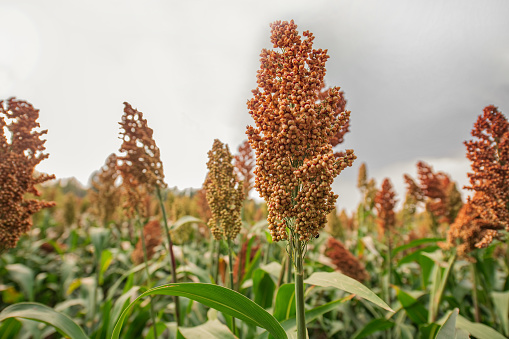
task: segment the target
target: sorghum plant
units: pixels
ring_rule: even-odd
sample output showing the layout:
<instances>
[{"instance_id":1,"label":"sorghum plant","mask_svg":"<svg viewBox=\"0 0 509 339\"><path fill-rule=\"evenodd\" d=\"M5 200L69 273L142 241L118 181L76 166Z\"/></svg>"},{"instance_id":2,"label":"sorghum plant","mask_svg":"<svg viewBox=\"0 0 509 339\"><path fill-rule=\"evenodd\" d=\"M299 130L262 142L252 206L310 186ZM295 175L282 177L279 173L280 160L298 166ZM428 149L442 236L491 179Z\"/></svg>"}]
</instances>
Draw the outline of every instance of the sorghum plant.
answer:
<instances>
[{"instance_id":1,"label":"sorghum plant","mask_svg":"<svg viewBox=\"0 0 509 339\"><path fill-rule=\"evenodd\" d=\"M243 183L239 181L235 173L234 166L232 162L233 158L229 150L228 145L224 144L219 140L215 138L212 149L208 153L208 158L207 167L209 171L207 175L206 186L206 195L212 216L209 220L208 224L216 240L220 241L223 237L227 240L229 261L230 284L230 288L234 290L233 267L232 242L240 231L242 222L240 214L244 198L244 188ZM235 322L233 319L233 325L232 330L235 334Z\"/></svg>"},{"instance_id":2,"label":"sorghum plant","mask_svg":"<svg viewBox=\"0 0 509 339\"><path fill-rule=\"evenodd\" d=\"M467 188L476 192L471 203L485 222L491 226L485 225L486 233L478 247L486 247L502 228L509 232L509 121L495 106L487 106L477 120L471 133L475 139L465 142L467 149L467 157L471 162L473 173L469 173L470 184Z\"/></svg>"},{"instance_id":3,"label":"sorghum plant","mask_svg":"<svg viewBox=\"0 0 509 339\"><path fill-rule=\"evenodd\" d=\"M421 202L425 204L425 208L431 219L431 229L435 236L439 236L439 225L443 223L449 223L453 222L460 209L463 204L460 193L457 188L455 182L451 180L449 176L442 172L434 172L431 166L421 161L417 165L419 185L409 176L405 174L404 178L407 185L408 194L410 194L412 200L416 203Z\"/></svg>"},{"instance_id":4,"label":"sorghum plant","mask_svg":"<svg viewBox=\"0 0 509 339\"><path fill-rule=\"evenodd\" d=\"M298 336L304 339L305 331L303 288L303 258L308 241L314 238L325 225L327 214L334 209L337 196L331 191L331 185L335 177L345 168L351 165L355 157L352 150L347 150L344 156L336 157L332 149L331 140L345 125L349 119L350 112L346 111L337 115L336 111L343 100L338 88L333 86L320 101L320 91L324 87L325 63L329 57L326 50L312 48L314 37L308 30L303 33L304 41L300 36L294 23L277 21L271 25L271 41L277 50L261 50L261 66L257 76L258 87L253 91L253 98L247 102L249 111L257 126L248 126L247 133L249 141L256 154L255 188L267 202L269 229L274 241L288 240L288 252L295 266Z\"/></svg>"},{"instance_id":5,"label":"sorghum plant","mask_svg":"<svg viewBox=\"0 0 509 339\"><path fill-rule=\"evenodd\" d=\"M395 230L396 219L394 210L396 202L395 195L392 184L388 178L385 178L382 184L381 190L377 192L375 199L375 205L377 212L377 220L379 228L379 234L385 238L387 249L386 260L387 268L388 284L386 284L386 294L389 306L391 302L390 293L390 289L389 287L392 283L392 253L393 237Z\"/></svg>"},{"instance_id":6,"label":"sorghum plant","mask_svg":"<svg viewBox=\"0 0 509 339\"><path fill-rule=\"evenodd\" d=\"M246 200L249 196L250 191L253 187L253 176L254 178L253 170L255 166L255 160L253 151L248 141L246 140L239 146L238 150L238 154L234 156L234 163L237 174L239 178L243 181L244 193Z\"/></svg>"},{"instance_id":7,"label":"sorghum plant","mask_svg":"<svg viewBox=\"0 0 509 339\"><path fill-rule=\"evenodd\" d=\"M215 139L212 148L208 153L209 160L207 163L208 173L206 183L206 194L208 203L212 212L212 216L209 220L208 224L216 240L220 240L224 237L230 241L236 237L241 228L241 224L240 211L244 195L243 192L243 183L239 181L235 173L232 161L233 158L229 150L228 145L223 144L220 140Z\"/></svg>"},{"instance_id":8,"label":"sorghum plant","mask_svg":"<svg viewBox=\"0 0 509 339\"><path fill-rule=\"evenodd\" d=\"M141 203L146 196L156 190L163 215L163 220L165 227L165 231L168 243L168 250L172 274L172 282L176 282L176 263L173 251L173 246L169 230L164 204L162 200L161 189L167 186L164 181L163 167L160 158L160 152L153 138L153 131L148 125L147 120L143 118L143 113L135 109L129 104L125 102L124 114L120 123L122 129L121 134L123 142L120 149L125 155L118 157L119 162L118 167L122 177L122 184L127 194L127 204L128 212L131 216L135 211L140 229L140 233L145 262L146 263L148 259L145 242L143 229L139 220L139 213L143 213L144 207ZM175 320L179 325L179 305L178 298L175 296ZM155 325L154 312L151 307L152 319L154 323L154 334L156 330ZM148 266L146 265L146 272L149 279Z\"/></svg>"},{"instance_id":9,"label":"sorghum plant","mask_svg":"<svg viewBox=\"0 0 509 339\"><path fill-rule=\"evenodd\" d=\"M92 179L91 183L90 198L95 208L94 209L97 215L102 221L104 225L112 221L116 210L120 203L121 199L121 192L119 187L117 184L117 179L119 175L117 167L117 157L114 153L108 156L108 157L104 166L100 170Z\"/></svg>"},{"instance_id":10,"label":"sorghum plant","mask_svg":"<svg viewBox=\"0 0 509 339\"><path fill-rule=\"evenodd\" d=\"M54 206L53 202L42 201L31 199L27 199L26 195L31 194L35 196L40 196L36 186L37 185L55 178L53 175L34 173L37 165L49 156L44 150L45 140L41 138L48 130L36 131L40 126L37 120L40 112L27 102L11 98L5 103L0 100L0 253L10 248L15 248L21 234L28 232L32 226L32 215L43 208ZM7 131L10 131L10 143L7 137Z\"/></svg>"}]
</instances>

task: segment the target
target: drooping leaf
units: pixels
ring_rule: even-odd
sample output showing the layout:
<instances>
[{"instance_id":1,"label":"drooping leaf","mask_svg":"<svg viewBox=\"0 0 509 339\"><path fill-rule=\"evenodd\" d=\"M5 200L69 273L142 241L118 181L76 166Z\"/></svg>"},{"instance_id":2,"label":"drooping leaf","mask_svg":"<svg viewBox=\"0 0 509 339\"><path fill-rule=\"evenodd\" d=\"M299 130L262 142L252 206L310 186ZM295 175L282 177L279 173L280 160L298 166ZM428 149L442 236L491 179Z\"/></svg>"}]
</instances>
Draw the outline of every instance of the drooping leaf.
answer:
<instances>
[{"instance_id":1,"label":"drooping leaf","mask_svg":"<svg viewBox=\"0 0 509 339\"><path fill-rule=\"evenodd\" d=\"M11 264L6 266L7 271L11 277L12 280L19 284L25 295L28 301L33 301L35 296L34 295L34 289L35 275L33 270L26 266L22 264Z\"/></svg>"},{"instance_id":2,"label":"drooping leaf","mask_svg":"<svg viewBox=\"0 0 509 339\"><path fill-rule=\"evenodd\" d=\"M405 310L409 318L415 323L419 325L427 323L428 316L428 312L425 306L421 302L410 295L395 285L396 293L398 299Z\"/></svg>"},{"instance_id":3,"label":"drooping leaf","mask_svg":"<svg viewBox=\"0 0 509 339\"><path fill-rule=\"evenodd\" d=\"M505 336L509 335L509 291L499 292L495 291L491 293L492 298L495 308L495 310L501 322Z\"/></svg>"},{"instance_id":4,"label":"drooping leaf","mask_svg":"<svg viewBox=\"0 0 509 339\"><path fill-rule=\"evenodd\" d=\"M442 326L440 328L437 334L436 339L455 339L456 337L456 320L459 313L459 311L457 308L452 311L446 316L446 320Z\"/></svg>"},{"instance_id":5,"label":"drooping leaf","mask_svg":"<svg viewBox=\"0 0 509 339\"><path fill-rule=\"evenodd\" d=\"M354 294L371 302L380 307L392 312L394 312L385 302L372 291L361 283L356 280L338 272L314 272L309 278L304 281L304 283L314 285L325 287L332 287Z\"/></svg>"},{"instance_id":6,"label":"drooping leaf","mask_svg":"<svg viewBox=\"0 0 509 339\"><path fill-rule=\"evenodd\" d=\"M456 322L456 326L468 332L472 335L479 339L502 339L506 338L506 337L494 329L486 325L480 323L476 323L472 322L465 318L459 315Z\"/></svg>"},{"instance_id":7,"label":"drooping leaf","mask_svg":"<svg viewBox=\"0 0 509 339\"><path fill-rule=\"evenodd\" d=\"M279 287L277 291L276 299L273 314L276 319L280 322L295 316L296 311L295 304L295 287L293 283L289 284L284 284Z\"/></svg>"},{"instance_id":8,"label":"drooping leaf","mask_svg":"<svg viewBox=\"0 0 509 339\"><path fill-rule=\"evenodd\" d=\"M442 238L421 238L412 241L408 243L397 247L392 250L392 257L395 257L399 252L415 247L419 246L423 244L432 243L436 243L446 240Z\"/></svg>"},{"instance_id":9,"label":"drooping leaf","mask_svg":"<svg viewBox=\"0 0 509 339\"><path fill-rule=\"evenodd\" d=\"M366 337L372 334L377 332L386 330L393 327L394 326L394 322L384 318L377 318L379 319L374 319L368 323L365 327L359 330L354 334L352 338L355 339L361 339Z\"/></svg>"},{"instance_id":10,"label":"drooping leaf","mask_svg":"<svg viewBox=\"0 0 509 339\"><path fill-rule=\"evenodd\" d=\"M61 313L55 311L51 308L38 303L26 302L28 303L19 303L6 307L0 314L0 322L10 318L20 318L33 320L44 323L54 327L59 333L72 339L88 339L88 338L80 327L69 317Z\"/></svg>"},{"instance_id":11,"label":"drooping leaf","mask_svg":"<svg viewBox=\"0 0 509 339\"><path fill-rule=\"evenodd\" d=\"M238 292L219 286L211 284L195 283L176 283L155 287L143 293L126 308L123 311L113 331L112 338L118 339L121 328L130 308L134 306L141 298L152 295L166 295L186 297L218 310L219 311L249 323L266 329L277 338L287 338L287 335L277 320L269 313L257 304Z\"/></svg>"},{"instance_id":12,"label":"drooping leaf","mask_svg":"<svg viewBox=\"0 0 509 339\"><path fill-rule=\"evenodd\" d=\"M268 273L261 269L256 269L253 275L253 291L255 296L254 301L259 305L265 309L271 307L276 286L274 282Z\"/></svg>"},{"instance_id":13,"label":"drooping leaf","mask_svg":"<svg viewBox=\"0 0 509 339\"><path fill-rule=\"evenodd\" d=\"M224 339L234 339L236 338L227 326L223 324L218 320L208 321L201 325L195 327L187 328L183 327L179 327L179 330L182 337L186 339L207 339L211 338Z\"/></svg>"}]
</instances>

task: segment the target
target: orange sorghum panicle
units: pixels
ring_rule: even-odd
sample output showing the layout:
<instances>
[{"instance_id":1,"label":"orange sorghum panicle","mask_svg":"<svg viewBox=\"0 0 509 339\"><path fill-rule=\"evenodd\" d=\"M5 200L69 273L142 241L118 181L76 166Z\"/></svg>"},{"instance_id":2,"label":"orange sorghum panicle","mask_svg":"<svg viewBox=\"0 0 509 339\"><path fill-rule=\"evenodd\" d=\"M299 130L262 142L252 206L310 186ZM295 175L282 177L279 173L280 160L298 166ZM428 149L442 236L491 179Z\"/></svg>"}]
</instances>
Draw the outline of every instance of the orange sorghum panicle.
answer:
<instances>
[{"instance_id":1,"label":"orange sorghum panicle","mask_svg":"<svg viewBox=\"0 0 509 339\"><path fill-rule=\"evenodd\" d=\"M27 193L40 196L35 185L54 179L54 175L34 174L35 166L48 157L44 146L45 140L40 137L48 132L47 130L35 131L40 126L37 120L40 112L27 102L10 98L4 106L4 101L0 101L0 253L10 248L14 248L19 240L20 235L29 231L32 225L31 215L43 208L54 206L54 203L24 198ZM10 144L7 138L6 129L11 133Z\"/></svg>"},{"instance_id":2,"label":"orange sorghum panicle","mask_svg":"<svg viewBox=\"0 0 509 339\"><path fill-rule=\"evenodd\" d=\"M384 235L388 232L394 232L395 222L395 214L394 210L396 202L395 195L392 184L388 178L385 178L382 184L381 190L377 192L375 199L375 206L377 210L378 216L378 223L380 231L380 235Z\"/></svg>"},{"instance_id":3,"label":"orange sorghum panicle","mask_svg":"<svg viewBox=\"0 0 509 339\"><path fill-rule=\"evenodd\" d=\"M126 101L121 123L121 138L123 142L119 151L125 155L118 157L118 169L122 177L122 184L126 191L128 212L132 214L136 209L140 209L140 213L143 213L143 206L141 203L145 196L150 193L158 187L162 188L166 187L164 180L163 167L160 158L160 152L153 138L153 130L148 127L147 120L143 118L143 113L136 110L129 104Z\"/></svg>"},{"instance_id":4,"label":"orange sorghum panicle","mask_svg":"<svg viewBox=\"0 0 509 339\"><path fill-rule=\"evenodd\" d=\"M312 48L314 37L307 31L303 33L304 41L299 35L294 22L278 21L271 25L271 43L281 51L263 49L261 55L261 66L257 76L258 87L252 92L254 96L247 104L256 126L248 126L247 133L249 141L256 154L255 188L267 203L269 228L274 241L287 239L286 227L289 227L296 238L302 241L307 241L316 235L326 225L326 215L334 209L337 196L331 190L331 185L335 177L345 168L351 165L355 157L352 150L347 150L343 157L335 157L330 140L346 125L350 112L335 113L344 100L337 87L332 87L321 101L319 97L325 73L325 62L329 57L326 50Z\"/></svg>"},{"instance_id":5,"label":"orange sorghum panicle","mask_svg":"<svg viewBox=\"0 0 509 339\"><path fill-rule=\"evenodd\" d=\"M486 222L502 226L509 231L509 123L506 117L493 106L488 106L483 110L483 114L479 116L471 133L475 140L465 142L467 149L467 157L471 162L473 173L469 173L470 183L472 185L465 188L484 193L475 197L472 201L473 206L477 209L481 216Z\"/></svg>"},{"instance_id":6,"label":"orange sorghum panicle","mask_svg":"<svg viewBox=\"0 0 509 339\"><path fill-rule=\"evenodd\" d=\"M243 182L245 198L248 198L250 192L253 186L253 176L254 178L253 170L255 166L255 160L253 151L248 141L247 140L241 144L238 149L239 153L234 156L234 163L236 171L240 178Z\"/></svg>"},{"instance_id":7,"label":"orange sorghum panicle","mask_svg":"<svg viewBox=\"0 0 509 339\"><path fill-rule=\"evenodd\" d=\"M225 238L234 239L240 231L241 227L241 221L240 212L244 199L243 184L236 176L232 162L233 158L229 150L228 145L224 144L219 140L215 138L212 149L208 153L208 158L207 167L209 171L205 182L206 188L206 195L212 214L208 223L215 238L219 240L224 236Z\"/></svg>"},{"instance_id":8,"label":"orange sorghum panicle","mask_svg":"<svg viewBox=\"0 0 509 339\"><path fill-rule=\"evenodd\" d=\"M454 222L449 228L447 236L447 243L446 247L455 247L459 256L468 258L468 254L477 248L482 248L487 246L491 243L493 239L501 237L497 232L505 227L500 224L495 224L483 218L479 209L475 207L476 201L481 198L482 192L477 192L472 199L468 199L467 203L463 205ZM460 243L457 243L458 239Z\"/></svg>"},{"instance_id":9,"label":"orange sorghum panicle","mask_svg":"<svg viewBox=\"0 0 509 339\"><path fill-rule=\"evenodd\" d=\"M325 255L329 257L338 270L342 273L360 282L366 281L369 277L368 273L365 269L363 264L338 240L334 239L333 237L329 237L326 246Z\"/></svg>"},{"instance_id":10,"label":"orange sorghum panicle","mask_svg":"<svg viewBox=\"0 0 509 339\"><path fill-rule=\"evenodd\" d=\"M451 180L445 173L441 172L434 173L430 165L429 165L421 161L417 163L418 176L421 185L420 189L426 199L426 209L440 222L450 222L447 217L448 213L447 196L448 191Z\"/></svg>"}]
</instances>

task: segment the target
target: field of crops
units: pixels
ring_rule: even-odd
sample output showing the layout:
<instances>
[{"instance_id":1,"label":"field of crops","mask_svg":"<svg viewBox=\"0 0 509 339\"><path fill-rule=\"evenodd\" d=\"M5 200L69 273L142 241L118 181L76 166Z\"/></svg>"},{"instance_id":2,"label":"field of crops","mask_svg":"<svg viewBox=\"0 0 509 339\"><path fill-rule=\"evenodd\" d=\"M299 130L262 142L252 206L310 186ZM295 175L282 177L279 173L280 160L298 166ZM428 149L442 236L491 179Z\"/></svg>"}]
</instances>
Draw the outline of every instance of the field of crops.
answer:
<instances>
[{"instance_id":1,"label":"field of crops","mask_svg":"<svg viewBox=\"0 0 509 339\"><path fill-rule=\"evenodd\" d=\"M464 338L495 339L509 337L509 257L506 236L509 225L509 121L495 106L487 106L472 123L471 140L465 141L466 157L471 161L470 186L463 191L448 174L433 170L433 164L417 162L417 178L405 175L406 195L397 197L389 177L377 184L368 174L369 159L357 159L354 150L341 150L341 145L350 128L344 93L337 87L326 88L323 81L328 51L313 48L313 35L307 31L300 35L293 22L276 22L271 25L274 50L262 50L257 86L247 104L254 123L246 129L247 141L232 148L216 139L208 152L207 176L200 190L168 189L154 134L142 112L125 102L124 113L119 115L121 145L91 177L91 187L84 188L74 179L59 179L37 172L37 165L50 155L45 152L44 141L52 135L40 130L37 120L43 114L26 101L13 98L0 102L0 339L15 338L153 338ZM332 181L354 162L361 162L357 185L362 198L353 213L336 207L337 196L331 189ZM248 198L254 188L265 201L261 202ZM470 198L462 200L468 190Z\"/></svg>"}]
</instances>

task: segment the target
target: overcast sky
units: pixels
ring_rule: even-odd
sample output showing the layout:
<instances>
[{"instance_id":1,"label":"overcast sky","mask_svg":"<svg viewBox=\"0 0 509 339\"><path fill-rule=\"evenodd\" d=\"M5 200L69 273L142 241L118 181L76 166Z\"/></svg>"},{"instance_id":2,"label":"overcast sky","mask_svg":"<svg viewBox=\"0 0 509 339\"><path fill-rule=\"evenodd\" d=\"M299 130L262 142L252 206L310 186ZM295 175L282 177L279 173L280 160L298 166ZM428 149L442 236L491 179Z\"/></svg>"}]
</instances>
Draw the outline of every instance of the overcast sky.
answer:
<instances>
[{"instance_id":1,"label":"overcast sky","mask_svg":"<svg viewBox=\"0 0 509 339\"><path fill-rule=\"evenodd\" d=\"M353 148L358 158L354 166L344 171L334 184L340 206L351 208L359 202L356 180L359 165L366 161L369 174L380 184L384 177L390 177L402 201L404 192L402 173L414 175L417 160L427 161L436 169L449 173L461 186L467 183L466 172L470 169L462 142L469 138L474 121L486 105L495 104L507 117L509 109L509 1L343 1L238 1L164 1L94 0L82 1L0 0L0 100L13 96L30 102L40 110L40 126L48 130L46 147L51 156L37 168L60 178L74 176L86 184L91 173L101 167L109 154L119 152L119 124L125 100L145 114L161 152L167 184L181 189L201 186L206 173L207 152L216 138L228 144L234 153L245 138L245 126L253 123L245 105L255 87L261 48L271 48L269 24L276 20L295 20L300 32L308 29L316 36L314 48L329 49L326 84L344 89L351 115L351 130L341 148Z\"/></svg>"}]
</instances>

